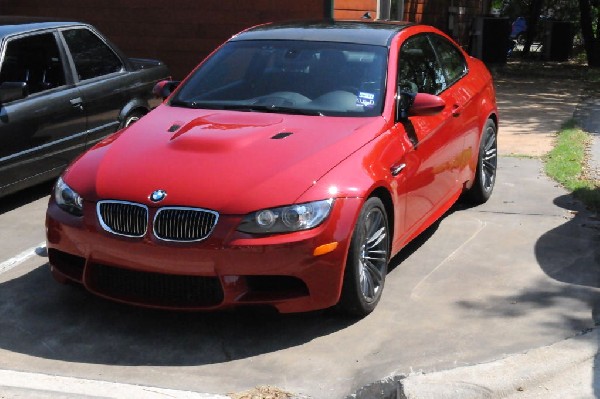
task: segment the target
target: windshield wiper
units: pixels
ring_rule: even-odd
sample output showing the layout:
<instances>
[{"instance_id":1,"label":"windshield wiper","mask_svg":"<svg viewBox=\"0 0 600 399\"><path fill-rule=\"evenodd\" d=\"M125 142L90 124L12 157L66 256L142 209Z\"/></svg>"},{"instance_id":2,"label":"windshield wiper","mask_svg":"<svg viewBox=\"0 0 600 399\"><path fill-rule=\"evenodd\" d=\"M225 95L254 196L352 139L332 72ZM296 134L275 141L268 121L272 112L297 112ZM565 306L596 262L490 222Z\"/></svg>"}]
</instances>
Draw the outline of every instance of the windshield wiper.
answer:
<instances>
[{"instance_id":1,"label":"windshield wiper","mask_svg":"<svg viewBox=\"0 0 600 399\"><path fill-rule=\"evenodd\" d=\"M169 105L179 107L193 108L192 106L192 102L185 101L179 100L171 100L169 103Z\"/></svg>"},{"instance_id":2,"label":"windshield wiper","mask_svg":"<svg viewBox=\"0 0 600 399\"><path fill-rule=\"evenodd\" d=\"M298 108L277 106L275 105L263 105L241 104L226 104L221 106L222 109L231 110L253 112L268 112L290 114L302 115L317 116L325 116L321 111L315 110Z\"/></svg>"},{"instance_id":3,"label":"windshield wiper","mask_svg":"<svg viewBox=\"0 0 600 399\"><path fill-rule=\"evenodd\" d=\"M196 109L225 109L223 105L218 103L203 102L193 101L186 101L174 99L170 103L171 106L182 107Z\"/></svg>"},{"instance_id":4,"label":"windshield wiper","mask_svg":"<svg viewBox=\"0 0 600 399\"><path fill-rule=\"evenodd\" d=\"M246 112L266 112L290 114L314 116L325 116L322 112L317 110L293 108L294 107L286 107L271 105L239 104L229 104L205 102L172 100L169 105L197 109L215 109L230 110Z\"/></svg>"}]
</instances>

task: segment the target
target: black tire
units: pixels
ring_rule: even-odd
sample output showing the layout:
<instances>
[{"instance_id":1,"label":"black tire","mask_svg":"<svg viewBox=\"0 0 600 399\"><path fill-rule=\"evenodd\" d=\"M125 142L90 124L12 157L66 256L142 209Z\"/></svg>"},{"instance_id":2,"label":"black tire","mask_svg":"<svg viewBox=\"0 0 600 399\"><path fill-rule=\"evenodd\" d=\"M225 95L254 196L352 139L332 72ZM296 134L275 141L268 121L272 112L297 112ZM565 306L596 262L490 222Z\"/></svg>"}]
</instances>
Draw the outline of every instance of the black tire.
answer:
<instances>
[{"instance_id":1,"label":"black tire","mask_svg":"<svg viewBox=\"0 0 600 399\"><path fill-rule=\"evenodd\" d=\"M338 307L343 313L353 316L364 317L373 311L377 305L381 297L386 277L390 251L390 240L387 215L383 204L379 198L373 197L367 200L362 208L352 235L345 271L341 297Z\"/></svg>"},{"instance_id":2,"label":"black tire","mask_svg":"<svg viewBox=\"0 0 600 399\"><path fill-rule=\"evenodd\" d=\"M129 126L138 121L141 117L145 115L146 114L140 111L134 111L132 112L126 116L121 125L121 128L125 128Z\"/></svg>"},{"instance_id":3,"label":"black tire","mask_svg":"<svg viewBox=\"0 0 600 399\"><path fill-rule=\"evenodd\" d=\"M484 203L490 198L495 184L497 168L497 129L495 124L492 120L488 120L485 125L482 134L479 151L477 167L473 185L465 194L466 199L473 204L480 204Z\"/></svg>"}]
</instances>

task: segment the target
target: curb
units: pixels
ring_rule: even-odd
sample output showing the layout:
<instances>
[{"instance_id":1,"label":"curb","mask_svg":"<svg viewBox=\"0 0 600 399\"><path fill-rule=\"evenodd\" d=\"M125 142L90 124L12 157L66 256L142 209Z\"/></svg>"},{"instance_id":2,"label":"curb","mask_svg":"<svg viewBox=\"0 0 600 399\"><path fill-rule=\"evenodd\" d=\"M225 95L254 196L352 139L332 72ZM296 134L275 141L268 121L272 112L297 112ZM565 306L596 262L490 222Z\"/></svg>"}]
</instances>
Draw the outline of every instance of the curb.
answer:
<instances>
[{"instance_id":1,"label":"curb","mask_svg":"<svg viewBox=\"0 0 600 399\"><path fill-rule=\"evenodd\" d=\"M121 398L136 399L167 399L171 398L186 399L231 399L227 396L173 389L106 381L28 372L0 369L0 398L22 398L26 397L43 398L90 398L117 399Z\"/></svg>"},{"instance_id":2,"label":"curb","mask_svg":"<svg viewBox=\"0 0 600 399\"><path fill-rule=\"evenodd\" d=\"M575 387L577 396L582 398L581 393L593 395L593 379L600 380L600 376L592 376L587 386L579 381L568 379L562 383L566 370L576 370L581 367L592 372L600 341L600 329L592 329L582 334L548 346L531 350L525 353L510 355L497 361L427 374L417 374L392 376L359 389L356 393L347 397L347 399L365 399L375 397L389 399L468 399L520 397L552 397L547 386ZM576 373L581 380L588 378L585 373Z\"/></svg>"}]
</instances>

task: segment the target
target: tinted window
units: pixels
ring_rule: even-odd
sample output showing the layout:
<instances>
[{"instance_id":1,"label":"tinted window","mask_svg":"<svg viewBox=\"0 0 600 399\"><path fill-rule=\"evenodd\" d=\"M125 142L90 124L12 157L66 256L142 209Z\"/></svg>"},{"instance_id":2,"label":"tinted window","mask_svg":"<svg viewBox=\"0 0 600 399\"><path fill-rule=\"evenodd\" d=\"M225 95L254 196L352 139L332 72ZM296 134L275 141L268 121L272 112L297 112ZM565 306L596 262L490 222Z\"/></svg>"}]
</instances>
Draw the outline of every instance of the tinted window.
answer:
<instances>
[{"instance_id":1,"label":"tinted window","mask_svg":"<svg viewBox=\"0 0 600 399\"><path fill-rule=\"evenodd\" d=\"M419 92L431 94L438 94L447 87L445 74L439 64L435 53L428 39L425 35L420 35L408 39L401 47L399 59L398 80L398 84L415 84Z\"/></svg>"},{"instance_id":2,"label":"tinted window","mask_svg":"<svg viewBox=\"0 0 600 399\"><path fill-rule=\"evenodd\" d=\"M60 86L65 85L65 77L59 51L55 37L52 33L46 33L44 34L34 35L10 40L7 45L3 62L0 71L0 83L7 82L26 82L29 93L34 93Z\"/></svg>"},{"instance_id":3,"label":"tinted window","mask_svg":"<svg viewBox=\"0 0 600 399\"><path fill-rule=\"evenodd\" d=\"M431 35L430 37L440 59L440 61L445 69L449 84L452 84L462 77L466 73L467 69L465 60L461 52L453 44L443 37L436 35Z\"/></svg>"},{"instance_id":4,"label":"tinted window","mask_svg":"<svg viewBox=\"0 0 600 399\"><path fill-rule=\"evenodd\" d=\"M381 114L386 75L387 51L386 47L341 43L281 40L277 41L241 41L228 43L202 65L179 91L171 103L172 105L205 108L221 108L260 109L264 112L294 112L317 113L334 116L372 116Z\"/></svg>"},{"instance_id":5,"label":"tinted window","mask_svg":"<svg viewBox=\"0 0 600 399\"><path fill-rule=\"evenodd\" d=\"M80 80L83 80L97 77L120 71L124 68L121 61L107 44L92 32L87 29L71 29L62 32L73 58L78 75Z\"/></svg>"}]
</instances>

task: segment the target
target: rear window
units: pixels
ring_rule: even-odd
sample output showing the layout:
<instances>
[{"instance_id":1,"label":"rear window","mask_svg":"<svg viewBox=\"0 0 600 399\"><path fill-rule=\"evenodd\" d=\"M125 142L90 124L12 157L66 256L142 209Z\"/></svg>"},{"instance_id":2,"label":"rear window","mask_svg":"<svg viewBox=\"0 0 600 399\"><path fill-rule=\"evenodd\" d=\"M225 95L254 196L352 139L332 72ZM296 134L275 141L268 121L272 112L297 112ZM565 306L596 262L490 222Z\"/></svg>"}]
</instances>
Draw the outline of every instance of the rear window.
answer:
<instances>
[{"instance_id":1,"label":"rear window","mask_svg":"<svg viewBox=\"0 0 600 399\"><path fill-rule=\"evenodd\" d=\"M87 29L83 28L64 30L62 33L68 46L74 61L79 80L84 80L102 76L123 70L123 64L119 58L105 42L94 33Z\"/></svg>"}]
</instances>

